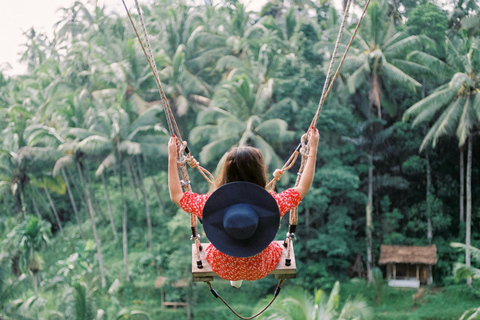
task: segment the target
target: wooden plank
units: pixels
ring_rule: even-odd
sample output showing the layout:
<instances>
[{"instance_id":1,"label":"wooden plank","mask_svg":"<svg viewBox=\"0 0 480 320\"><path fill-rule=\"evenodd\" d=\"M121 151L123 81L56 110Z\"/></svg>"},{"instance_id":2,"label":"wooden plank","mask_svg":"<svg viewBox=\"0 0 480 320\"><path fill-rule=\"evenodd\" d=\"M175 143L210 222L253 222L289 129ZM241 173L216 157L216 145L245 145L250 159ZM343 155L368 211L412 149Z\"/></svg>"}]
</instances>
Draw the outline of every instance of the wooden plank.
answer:
<instances>
[{"instance_id":1,"label":"wooden plank","mask_svg":"<svg viewBox=\"0 0 480 320\"><path fill-rule=\"evenodd\" d=\"M199 269L197 266L197 255L196 248L195 244L192 244L192 277L194 282L200 282L213 281L213 278L216 274L212 271L211 267L206 260L204 251L208 245L208 243L202 243L202 251L200 252L200 256L202 263L203 268ZM284 249L280 261L276 267L271 273L278 279L283 279L296 278L296 265L295 254L293 248L293 244L292 242L291 262L291 266L286 266L285 262L287 255L287 251L285 247L283 247L283 241L275 241Z\"/></svg>"}]
</instances>

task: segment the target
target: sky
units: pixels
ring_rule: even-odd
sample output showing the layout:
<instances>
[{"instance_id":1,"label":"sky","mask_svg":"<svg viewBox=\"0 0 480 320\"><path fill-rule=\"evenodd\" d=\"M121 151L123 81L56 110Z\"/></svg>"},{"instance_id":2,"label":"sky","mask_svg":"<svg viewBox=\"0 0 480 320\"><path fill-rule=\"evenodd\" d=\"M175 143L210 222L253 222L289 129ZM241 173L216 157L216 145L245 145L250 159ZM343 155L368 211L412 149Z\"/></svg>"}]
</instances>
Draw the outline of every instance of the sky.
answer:
<instances>
[{"instance_id":1,"label":"sky","mask_svg":"<svg viewBox=\"0 0 480 320\"><path fill-rule=\"evenodd\" d=\"M49 37L53 36L54 25L62 16L61 8L70 8L76 0L1 0L0 3L0 70L9 75L21 74L25 72L26 66L19 63L20 58L25 49L22 45L26 42L26 38L23 34L34 27L37 33L40 32L46 33ZM123 14L124 10L123 5L121 0L82 0L86 3L90 3L97 1L99 5L105 5L106 11L115 11ZM248 10L258 11L269 0L244 0ZM124 0L130 9L134 4L134 0ZM155 0L139 0L140 3L148 3Z\"/></svg>"}]
</instances>

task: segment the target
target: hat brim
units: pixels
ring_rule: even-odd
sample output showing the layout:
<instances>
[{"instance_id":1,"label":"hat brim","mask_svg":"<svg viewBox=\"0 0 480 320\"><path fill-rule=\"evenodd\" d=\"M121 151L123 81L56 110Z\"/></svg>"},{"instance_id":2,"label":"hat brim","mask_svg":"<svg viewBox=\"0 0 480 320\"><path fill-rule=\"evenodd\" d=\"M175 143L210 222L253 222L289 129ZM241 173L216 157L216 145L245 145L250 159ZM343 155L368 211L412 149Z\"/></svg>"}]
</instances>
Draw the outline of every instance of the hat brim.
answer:
<instances>
[{"instance_id":1,"label":"hat brim","mask_svg":"<svg viewBox=\"0 0 480 320\"><path fill-rule=\"evenodd\" d=\"M210 196L205 205L203 211L203 226L208 239L216 249L228 255L236 257L251 257L263 251L274 239L279 227L280 215L277 203L273 197L263 188L255 184L244 182L233 182L224 185L218 189ZM226 231L223 225L223 220L225 212L228 208L237 204L245 204L250 206L257 213L259 220L257 228L252 236L246 239L240 240L230 236Z\"/></svg>"}]
</instances>

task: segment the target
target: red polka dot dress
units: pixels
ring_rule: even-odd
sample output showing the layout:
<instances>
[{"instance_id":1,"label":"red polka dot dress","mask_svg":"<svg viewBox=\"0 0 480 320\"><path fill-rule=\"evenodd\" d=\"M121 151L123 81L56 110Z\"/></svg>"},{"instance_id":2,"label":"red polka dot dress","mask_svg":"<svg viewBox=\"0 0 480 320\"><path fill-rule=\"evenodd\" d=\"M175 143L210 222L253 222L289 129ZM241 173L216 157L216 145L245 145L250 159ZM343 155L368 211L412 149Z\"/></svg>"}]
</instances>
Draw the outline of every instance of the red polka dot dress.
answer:
<instances>
[{"instance_id":1,"label":"red polka dot dress","mask_svg":"<svg viewBox=\"0 0 480 320\"><path fill-rule=\"evenodd\" d=\"M205 250L205 256L212 269L217 275L226 280L234 281L241 280L257 280L266 276L274 269L280 260L283 248L274 241L266 248L255 256L243 258L230 256L223 253L218 250L210 243ZM180 207L188 213L193 213L202 219L204 205L211 194L198 194L191 192L185 192L180 201ZM271 193L278 205L281 216L300 203L301 197L297 190L290 188L278 194Z\"/></svg>"}]
</instances>

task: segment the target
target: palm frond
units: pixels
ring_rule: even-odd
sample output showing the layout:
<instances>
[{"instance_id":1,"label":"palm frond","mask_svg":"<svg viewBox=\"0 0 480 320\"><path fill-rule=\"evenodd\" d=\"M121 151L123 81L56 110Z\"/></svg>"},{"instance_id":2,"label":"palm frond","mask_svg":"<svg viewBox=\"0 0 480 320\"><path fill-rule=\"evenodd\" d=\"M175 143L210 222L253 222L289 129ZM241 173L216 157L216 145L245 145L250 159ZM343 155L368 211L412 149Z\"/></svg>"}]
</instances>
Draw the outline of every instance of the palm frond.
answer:
<instances>
[{"instance_id":1,"label":"palm frond","mask_svg":"<svg viewBox=\"0 0 480 320\"><path fill-rule=\"evenodd\" d=\"M475 113L471 105L471 101L470 96L467 96L464 103L461 117L460 117L456 133L459 140L459 145L462 146L465 142L469 135L473 130L474 125L478 123L478 118L476 118Z\"/></svg>"},{"instance_id":2,"label":"palm frond","mask_svg":"<svg viewBox=\"0 0 480 320\"><path fill-rule=\"evenodd\" d=\"M216 124L219 119L224 118L235 118L235 116L227 111L221 108L211 106L207 108L206 108L199 112L198 116L197 117L197 124L199 125Z\"/></svg>"},{"instance_id":3,"label":"palm frond","mask_svg":"<svg viewBox=\"0 0 480 320\"><path fill-rule=\"evenodd\" d=\"M393 59L392 58L391 63L396 66L400 69L408 74L418 74L416 75L432 74L432 70L429 68L421 64L415 62L399 59Z\"/></svg>"},{"instance_id":4,"label":"palm frond","mask_svg":"<svg viewBox=\"0 0 480 320\"><path fill-rule=\"evenodd\" d=\"M59 172L60 171L64 168L68 166L74 166L75 164L75 160L72 154L71 154L64 156L57 160L54 166L53 173L52 171L53 176L57 176Z\"/></svg>"},{"instance_id":5,"label":"palm frond","mask_svg":"<svg viewBox=\"0 0 480 320\"><path fill-rule=\"evenodd\" d=\"M422 143L420 147L420 152L430 143L434 148L438 140L443 134L453 133L454 131L462 110L459 106L461 105L461 99L457 99L452 103L447 108L440 116L428 132Z\"/></svg>"},{"instance_id":6,"label":"palm frond","mask_svg":"<svg viewBox=\"0 0 480 320\"><path fill-rule=\"evenodd\" d=\"M80 152L91 155L98 155L105 154L109 152L113 149L113 145L109 139L103 136L96 135L92 135L83 140L78 143L75 147L76 152Z\"/></svg>"},{"instance_id":7,"label":"palm frond","mask_svg":"<svg viewBox=\"0 0 480 320\"><path fill-rule=\"evenodd\" d=\"M262 122L254 131L260 135L268 141L282 142L288 142L292 140L295 135L295 131L288 131L288 125L286 121L281 119L271 119Z\"/></svg>"},{"instance_id":8,"label":"palm frond","mask_svg":"<svg viewBox=\"0 0 480 320\"><path fill-rule=\"evenodd\" d=\"M222 138L214 141L204 146L199 154L200 160L202 163L206 164L221 157L224 153L238 141L238 136L225 136Z\"/></svg>"},{"instance_id":9,"label":"palm frond","mask_svg":"<svg viewBox=\"0 0 480 320\"><path fill-rule=\"evenodd\" d=\"M414 79L410 76L395 66L385 61L384 60L383 66L383 70L385 75L392 80L397 83L403 84L409 88L414 91L416 90L416 87L421 87L421 84Z\"/></svg>"},{"instance_id":10,"label":"palm frond","mask_svg":"<svg viewBox=\"0 0 480 320\"><path fill-rule=\"evenodd\" d=\"M117 161L116 162L117 158L116 155L114 153L110 153L107 157L105 157L99 166L95 173L96 177L100 176L104 173L105 169L107 169L115 165Z\"/></svg>"},{"instance_id":11,"label":"palm frond","mask_svg":"<svg viewBox=\"0 0 480 320\"><path fill-rule=\"evenodd\" d=\"M365 64L363 64L354 72L347 78L347 82L348 88L350 93L354 93L361 85L363 83L367 80L364 74Z\"/></svg>"},{"instance_id":12,"label":"palm frond","mask_svg":"<svg viewBox=\"0 0 480 320\"><path fill-rule=\"evenodd\" d=\"M423 41L421 37L417 35L413 35L385 47L383 51L385 55L386 56L391 58L396 57L403 56L409 51L413 48L417 48L421 45Z\"/></svg>"},{"instance_id":13,"label":"palm frond","mask_svg":"<svg viewBox=\"0 0 480 320\"><path fill-rule=\"evenodd\" d=\"M476 261L480 262L480 249L472 246L470 246L470 253L473 259L478 260ZM463 250L466 250L466 244L455 242L453 242L449 245L453 248L459 248Z\"/></svg>"},{"instance_id":14,"label":"palm frond","mask_svg":"<svg viewBox=\"0 0 480 320\"><path fill-rule=\"evenodd\" d=\"M122 141L119 146L119 151L120 151L129 155L136 155L141 154L141 146L139 143L125 140L126 141Z\"/></svg>"},{"instance_id":15,"label":"palm frond","mask_svg":"<svg viewBox=\"0 0 480 320\"><path fill-rule=\"evenodd\" d=\"M207 140L207 141L211 139L209 138L214 138L218 133L218 126L216 125L206 125L202 126L197 126L191 130L189 137L189 142L190 142L194 145L198 144L199 142Z\"/></svg>"},{"instance_id":16,"label":"palm frond","mask_svg":"<svg viewBox=\"0 0 480 320\"><path fill-rule=\"evenodd\" d=\"M448 88L435 92L411 106L403 115L403 121L408 121L412 117L416 117L412 125L415 126L425 121L429 121L436 113L439 110L449 103L454 97L457 91Z\"/></svg>"},{"instance_id":17,"label":"palm frond","mask_svg":"<svg viewBox=\"0 0 480 320\"><path fill-rule=\"evenodd\" d=\"M427 53L419 50L414 50L407 55L407 60L417 62L425 66L429 69L431 73L439 75L445 75L454 70L450 66L438 58Z\"/></svg>"}]
</instances>

